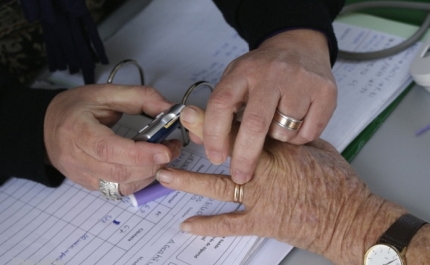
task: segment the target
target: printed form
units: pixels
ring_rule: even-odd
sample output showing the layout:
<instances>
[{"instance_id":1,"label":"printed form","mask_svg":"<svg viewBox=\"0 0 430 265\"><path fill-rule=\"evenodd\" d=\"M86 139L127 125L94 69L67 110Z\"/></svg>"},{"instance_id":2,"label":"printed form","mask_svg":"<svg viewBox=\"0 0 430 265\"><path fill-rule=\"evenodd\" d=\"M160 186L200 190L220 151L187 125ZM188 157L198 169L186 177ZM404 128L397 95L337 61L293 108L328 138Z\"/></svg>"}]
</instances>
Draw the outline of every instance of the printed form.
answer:
<instances>
[{"instance_id":1,"label":"printed form","mask_svg":"<svg viewBox=\"0 0 430 265\"><path fill-rule=\"evenodd\" d=\"M2 219L0 223L0 235L2 239L0 246L0 264L158 264L180 265L191 264L242 264L248 257L251 251L261 243L263 239L253 236L237 237L205 237L192 235L179 231L179 223L188 217L196 215L211 215L240 210L240 204L222 202L196 195L175 191L166 196L137 208L131 205L127 197L119 202L109 201L103 198L99 192L90 192L68 180L55 190L36 183L18 179L13 179L1 187L0 194L1 203L0 208ZM215 166L208 161L202 153L201 147L192 144L169 166L200 172L229 174L228 164ZM140 128L126 122L134 121L139 117L124 117L113 129L119 134L129 137L134 136Z\"/></svg>"}]
</instances>

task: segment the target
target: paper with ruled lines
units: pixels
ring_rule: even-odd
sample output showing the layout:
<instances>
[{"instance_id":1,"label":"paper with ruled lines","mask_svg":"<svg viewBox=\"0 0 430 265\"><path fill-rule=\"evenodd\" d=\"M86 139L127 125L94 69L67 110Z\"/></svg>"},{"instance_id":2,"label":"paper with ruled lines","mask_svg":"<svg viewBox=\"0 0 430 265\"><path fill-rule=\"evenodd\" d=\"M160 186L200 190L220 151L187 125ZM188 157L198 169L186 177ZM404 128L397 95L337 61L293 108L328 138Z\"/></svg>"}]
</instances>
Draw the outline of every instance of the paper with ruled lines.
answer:
<instances>
[{"instance_id":1,"label":"paper with ruled lines","mask_svg":"<svg viewBox=\"0 0 430 265\"><path fill-rule=\"evenodd\" d=\"M264 239L253 236L239 237L203 237L184 233L179 230L179 223L188 217L196 215L211 215L239 210L241 205L212 200L204 197L177 191L137 208L131 205L126 197L121 202L108 201L101 196L100 192L90 192L67 179L59 188L53 189L27 180L13 179L0 188L0 210L2 218L0 222L0 264L96 264L208 264L241 264ZM170 166L194 171L223 174L229 174L228 163L216 166L210 163L202 153L202 148L193 144L182 151L180 157L173 161ZM131 116L122 119L113 129L119 134L129 137L134 136L139 128L135 126L137 118L143 121L143 117Z\"/></svg>"}]
</instances>

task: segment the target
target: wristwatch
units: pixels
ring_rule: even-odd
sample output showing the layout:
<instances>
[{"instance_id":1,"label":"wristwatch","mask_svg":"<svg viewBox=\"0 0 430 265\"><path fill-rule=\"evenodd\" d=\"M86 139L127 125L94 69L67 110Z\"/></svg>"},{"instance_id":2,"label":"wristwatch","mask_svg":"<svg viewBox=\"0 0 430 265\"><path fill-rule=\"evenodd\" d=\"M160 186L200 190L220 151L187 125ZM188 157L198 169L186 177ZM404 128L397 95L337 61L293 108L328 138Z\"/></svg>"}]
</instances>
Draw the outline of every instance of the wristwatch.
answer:
<instances>
[{"instance_id":1,"label":"wristwatch","mask_svg":"<svg viewBox=\"0 0 430 265\"><path fill-rule=\"evenodd\" d=\"M415 234L426 222L410 214L405 214L398 219L394 224L392 224L378 240L377 243L369 248L364 257L364 265L406 265L405 253L408 245Z\"/></svg>"}]
</instances>

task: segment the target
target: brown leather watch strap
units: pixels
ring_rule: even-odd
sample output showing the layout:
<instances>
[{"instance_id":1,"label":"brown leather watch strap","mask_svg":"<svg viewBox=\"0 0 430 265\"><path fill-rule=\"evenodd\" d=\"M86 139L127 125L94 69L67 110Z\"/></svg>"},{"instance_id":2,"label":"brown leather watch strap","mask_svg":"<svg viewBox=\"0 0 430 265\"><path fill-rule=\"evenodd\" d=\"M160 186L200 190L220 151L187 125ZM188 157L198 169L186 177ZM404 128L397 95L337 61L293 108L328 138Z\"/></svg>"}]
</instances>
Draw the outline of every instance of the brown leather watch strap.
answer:
<instances>
[{"instance_id":1,"label":"brown leather watch strap","mask_svg":"<svg viewBox=\"0 0 430 265\"><path fill-rule=\"evenodd\" d=\"M427 223L427 222L420 219L410 214L405 214L399 218L396 222L391 225L381 237L377 243L383 243L391 245L397 248L400 253L407 246L408 246L411 240L416 233L423 225Z\"/></svg>"}]
</instances>

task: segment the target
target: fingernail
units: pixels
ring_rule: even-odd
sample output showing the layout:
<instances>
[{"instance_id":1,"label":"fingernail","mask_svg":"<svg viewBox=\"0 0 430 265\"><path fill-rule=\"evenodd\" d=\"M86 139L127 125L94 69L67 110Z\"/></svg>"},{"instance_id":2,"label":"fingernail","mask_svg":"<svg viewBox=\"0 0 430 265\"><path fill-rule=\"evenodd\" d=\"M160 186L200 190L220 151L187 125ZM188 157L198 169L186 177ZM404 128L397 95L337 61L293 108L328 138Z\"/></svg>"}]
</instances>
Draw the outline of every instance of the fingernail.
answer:
<instances>
[{"instance_id":1,"label":"fingernail","mask_svg":"<svg viewBox=\"0 0 430 265\"><path fill-rule=\"evenodd\" d=\"M171 183L173 179L173 175L171 171L163 169L161 169L156 172L156 179L160 182L167 183Z\"/></svg>"},{"instance_id":2,"label":"fingernail","mask_svg":"<svg viewBox=\"0 0 430 265\"><path fill-rule=\"evenodd\" d=\"M157 164L164 164L170 162L170 157L165 153L158 153L153 156L154 163L155 162Z\"/></svg>"},{"instance_id":3,"label":"fingernail","mask_svg":"<svg viewBox=\"0 0 430 265\"><path fill-rule=\"evenodd\" d=\"M249 177L249 176L241 171L237 170L234 170L232 173L232 178L235 183L240 184L244 184L248 182L250 178Z\"/></svg>"},{"instance_id":4,"label":"fingernail","mask_svg":"<svg viewBox=\"0 0 430 265\"><path fill-rule=\"evenodd\" d=\"M181 120L190 124L194 124L196 120L197 114L197 112L193 109L189 107L184 107L186 108L183 108L180 115L181 115Z\"/></svg>"},{"instance_id":5,"label":"fingernail","mask_svg":"<svg viewBox=\"0 0 430 265\"><path fill-rule=\"evenodd\" d=\"M191 224L185 221L186 222L181 223L180 226L180 230L184 232L190 232L192 231L192 227Z\"/></svg>"},{"instance_id":6,"label":"fingernail","mask_svg":"<svg viewBox=\"0 0 430 265\"><path fill-rule=\"evenodd\" d=\"M222 164L224 161L224 159L222 153L214 151L215 152L210 152L208 153L208 157L211 162L216 165Z\"/></svg>"}]
</instances>

